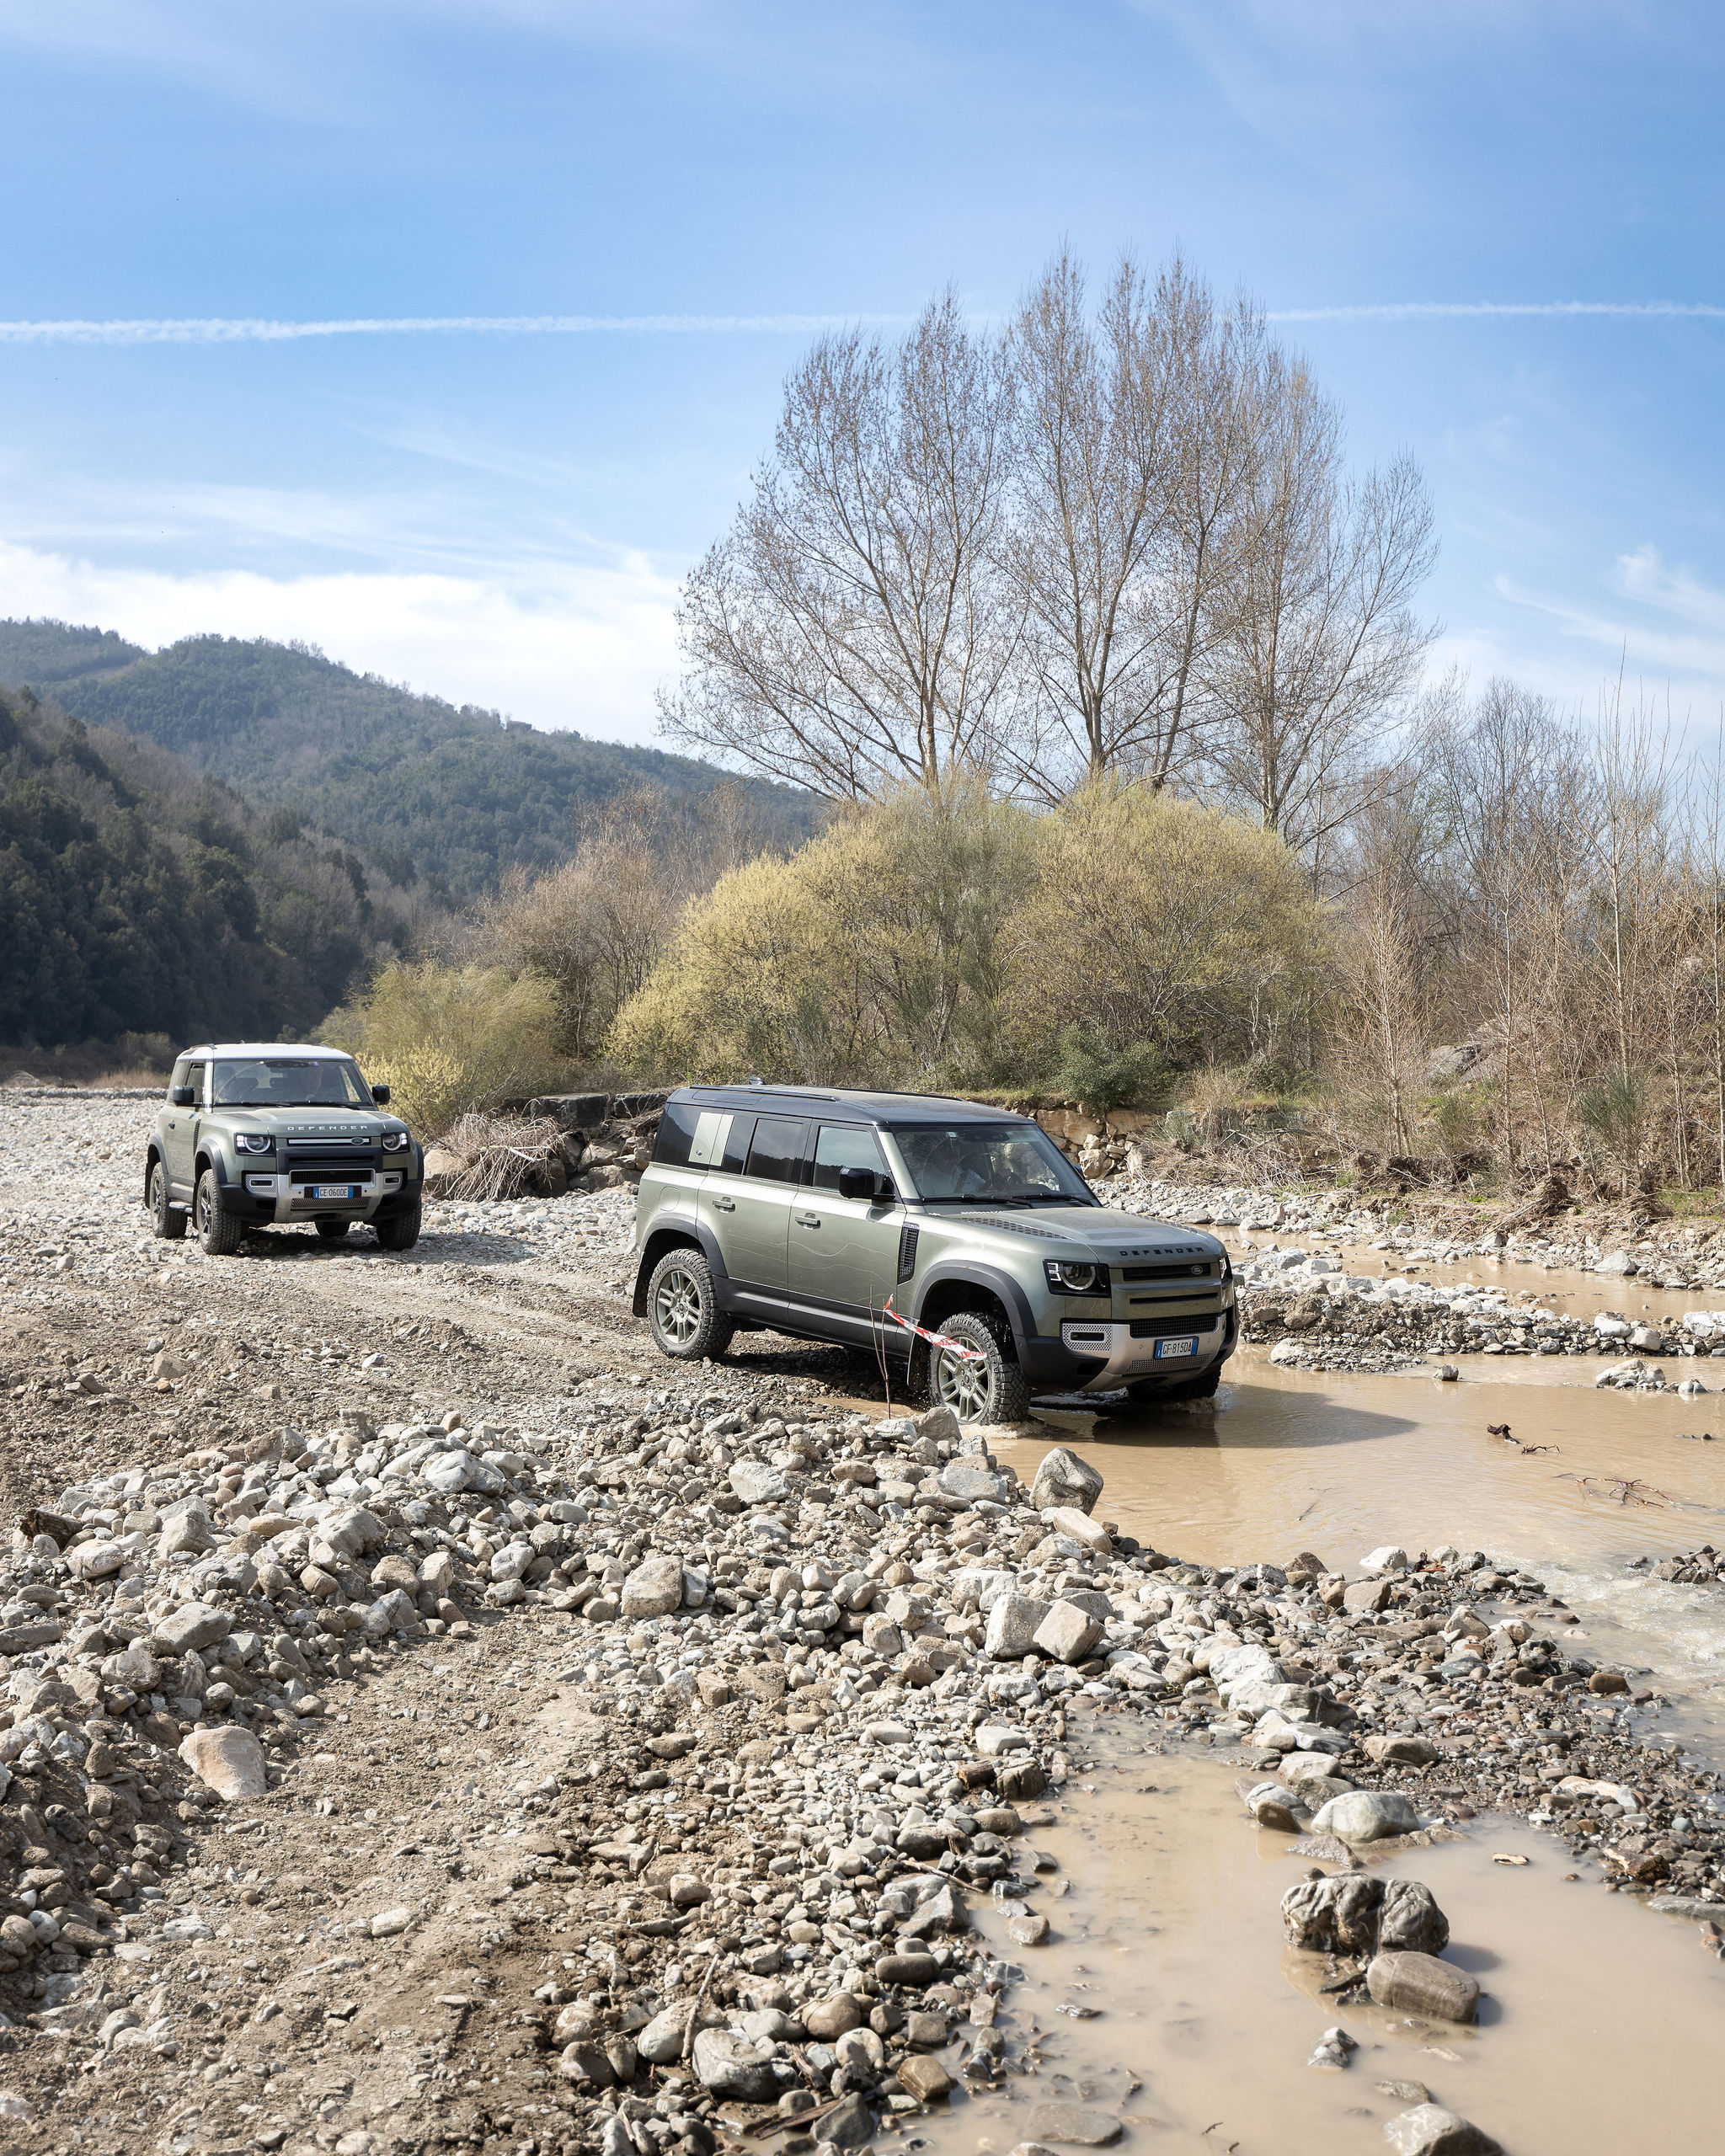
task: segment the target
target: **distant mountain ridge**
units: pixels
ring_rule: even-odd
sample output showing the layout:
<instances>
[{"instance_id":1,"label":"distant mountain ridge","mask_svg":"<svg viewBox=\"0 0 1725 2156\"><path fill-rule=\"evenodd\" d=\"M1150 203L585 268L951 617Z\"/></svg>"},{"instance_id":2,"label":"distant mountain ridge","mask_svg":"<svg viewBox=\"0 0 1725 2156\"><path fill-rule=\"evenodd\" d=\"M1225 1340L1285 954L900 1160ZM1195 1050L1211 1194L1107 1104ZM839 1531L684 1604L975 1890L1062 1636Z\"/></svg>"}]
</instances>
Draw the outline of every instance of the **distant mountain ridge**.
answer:
<instances>
[{"instance_id":1,"label":"distant mountain ridge","mask_svg":"<svg viewBox=\"0 0 1725 2156\"><path fill-rule=\"evenodd\" d=\"M458 902L494 887L509 867L549 868L573 851L579 816L615 796L647 785L683 797L740 782L774 835L795 842L819 825L825 805L797 788L734 779L713 765L650 749L541 731L471 705L459 707L334 662L308 646L208 635L186 638L152 654L100 628L31 619L0 621L0 686L44 692L76 718L159 744L261 803L296 811L371 853L403 885L421 879L433 895Z\"/></svg>"}]
</instances>

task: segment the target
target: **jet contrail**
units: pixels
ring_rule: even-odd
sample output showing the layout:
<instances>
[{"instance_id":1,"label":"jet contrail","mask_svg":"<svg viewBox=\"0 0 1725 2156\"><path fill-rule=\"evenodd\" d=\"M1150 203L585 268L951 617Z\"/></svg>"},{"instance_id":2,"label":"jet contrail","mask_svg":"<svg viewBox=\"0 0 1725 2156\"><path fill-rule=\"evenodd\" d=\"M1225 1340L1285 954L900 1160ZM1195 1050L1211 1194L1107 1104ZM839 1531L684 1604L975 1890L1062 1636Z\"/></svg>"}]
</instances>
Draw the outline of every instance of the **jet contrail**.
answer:
<instances>
[{"instance_id":1,"label":"jet contrail","mask_svg":"<svg viewBox=\"0 0 1725 2156\"><path fill-rule=\"evenodd\" d=\"M807 334L852 325L895 323L905 318L881 315L779 314L748 316L689 315L595 316L547 315L332 318L302 321L258 318L0 321L0 344L71 344L96 345L201 344L281 342L346 337L469 335L519 336L622 334Z\"/></svg>"},{"instance_id":2,"label":"jet contrail","mask_svg":"<svg viewBox=\"0 0 1725 2156\"><path fill-rule=\"evenodd\" d=\"M1268 318L1273 322L1382 321L1480 318L1653 318L1725 319L1725 305L1703 302L1567 301L1564 302L1402 302L1317 307L1294 307L1268 310Z\"/></svg>"}]
</instances>

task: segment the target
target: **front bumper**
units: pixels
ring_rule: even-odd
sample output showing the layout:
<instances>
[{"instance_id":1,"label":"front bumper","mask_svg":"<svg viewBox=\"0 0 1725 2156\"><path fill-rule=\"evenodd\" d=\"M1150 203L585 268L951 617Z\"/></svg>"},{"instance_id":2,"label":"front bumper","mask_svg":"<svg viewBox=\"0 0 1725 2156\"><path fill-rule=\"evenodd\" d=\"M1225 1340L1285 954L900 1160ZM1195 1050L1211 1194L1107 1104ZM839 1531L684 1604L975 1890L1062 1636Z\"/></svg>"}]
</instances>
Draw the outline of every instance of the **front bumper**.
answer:
<instances>
[{"instance_id":1,"label":"front bumper","mask_svg":"<svg viewBox=\"0 0 1725 2156\"><path fill-rule=\"evenodd\" d=\"M316 1192L333 1186L296 1183L290 1175L245 1169L237 1183L223 1186L223 1203L241 1218L282 1225L329 1218L365 1222L409 1212L420 1203L421 1182L404 1171L367 1169L334 1187L350 1191L353 1195L339 1198L318 1197Z\"/></svg>"},{"instance_id":2,"label":"front bumper","mask_svg":"<svg viewBox=\"0 0 1725 2156\"><path fill-rule=\"evenodd\" d=\"M1156 1321L1153 1333L1143 1320L1135 1337L1132 1320L1063 1320L1059 1340L1042 1337L1020 1342L1020 1364L1033 1392L1109 1392L1153 1379L1177 1384L1205 1371L1231 1353L1236 1339L1237 1315L1232 1307L1195 1315L1188 1324L1178 1320ZM1194 1352L1182 1356L1158 1353L1172 1340L1192 1340Z\"/></svg>"}]
</instances>

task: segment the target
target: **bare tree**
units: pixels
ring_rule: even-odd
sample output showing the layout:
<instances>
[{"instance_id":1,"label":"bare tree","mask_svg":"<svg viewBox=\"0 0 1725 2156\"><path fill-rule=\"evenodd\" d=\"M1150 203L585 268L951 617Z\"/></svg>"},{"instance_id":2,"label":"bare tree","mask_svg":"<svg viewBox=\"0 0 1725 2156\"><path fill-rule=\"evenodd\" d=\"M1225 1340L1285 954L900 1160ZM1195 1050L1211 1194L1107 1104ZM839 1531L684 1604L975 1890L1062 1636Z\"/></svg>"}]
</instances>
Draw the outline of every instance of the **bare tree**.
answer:
<instances>
[{"instance_id":1,"label":"bare tree","mask_svg":"<svg viewBox=\"0 0 1725 2156\"><path fill-rule=\"evenodd\" d=\"M1214 722L1206 751L1216 782L1294 847L1311 850L1358 808L1379 766L1370 753L1413 687L1436 627L1416 621L1409 604L1435 558L1430 506L1418 468L1405 456L1354 482L1343 478L1339 417L1298 360L1266 344L1255 368L1258 410L1255 451L1224 582L1215 596L1215 632L1202 665Z\"/></svg>"},{"instance_id":2,"label":"bare tree","mask_svg":"<svg viewBox=\"0 0 1725 2156\"><path fill-rule=\"evenodd\" d=\"M893 348L855 331L822 338L790 378L774 446L733 526L688 578L677 616L686 674L660 707L668 734L751 769L838 798L867 798L906 780L937 786L948 772L988 762L995 706L1016 640L1016 623L995 566L1010 450L1011 382L998 339L971 331L951 290L930 304L907 339Z\"/></svg>"}]
</instances>

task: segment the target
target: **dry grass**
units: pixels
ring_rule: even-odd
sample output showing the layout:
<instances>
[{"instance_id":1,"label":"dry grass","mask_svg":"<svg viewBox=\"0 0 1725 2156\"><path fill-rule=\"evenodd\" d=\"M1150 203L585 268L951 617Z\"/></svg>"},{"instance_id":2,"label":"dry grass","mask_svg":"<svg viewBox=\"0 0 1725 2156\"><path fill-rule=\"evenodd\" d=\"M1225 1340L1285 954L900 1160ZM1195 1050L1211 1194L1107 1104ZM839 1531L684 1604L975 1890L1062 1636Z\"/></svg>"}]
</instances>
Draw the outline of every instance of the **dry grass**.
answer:
<instances>
[{"instance_id":1,"label":"dry grass","mask_svg":"<svg viewBox=\"0 0 1725 2156\"><path fill-rule=\"evenodd\" d=\"M455 1199L493 1200L542 1194L553 1161L561 1161L561 1133L550 1120L503 1117L475 1113L462 1116L438 1142L436 1150L452 1157L454 1168L439 1172L439 1195Z\"/></svg>"}]
</instances>

